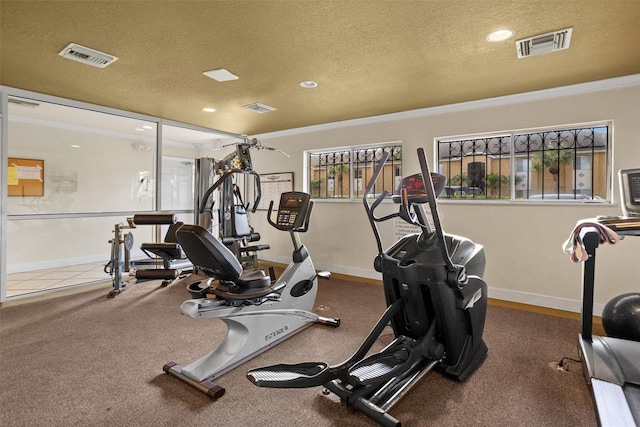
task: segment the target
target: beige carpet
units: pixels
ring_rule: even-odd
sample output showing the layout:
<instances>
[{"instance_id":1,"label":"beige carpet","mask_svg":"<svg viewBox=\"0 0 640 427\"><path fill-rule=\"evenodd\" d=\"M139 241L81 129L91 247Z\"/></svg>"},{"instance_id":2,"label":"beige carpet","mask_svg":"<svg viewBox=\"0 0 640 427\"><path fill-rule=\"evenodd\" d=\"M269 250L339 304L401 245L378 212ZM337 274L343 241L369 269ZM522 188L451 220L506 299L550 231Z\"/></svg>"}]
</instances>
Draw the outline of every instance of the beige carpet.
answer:
<instances>
[{"instance_id":1,"label":"beige carpet","mask_svg":"<svg viewBox=\"0 0 640 427\"><path fill-rule=\"evenodd\" d=\"M314 325L220 378L219 383L226 388L226 394L216 402L162 371L165 362L189 363L211 350L225 335L224 323L216 319L195 320L180 314L179 304L190 297L183 287L159 288L157 282L140 283L113 299L107 299L105 289L0 309L0 425L5 426L319 426L374 426L373 422L358 412L354 412L321 395L321 388L290 390L263 389L254 386L244 377L248 369L278 363L313 361L342 362L355 351L385 308L382 288L375 285L333 279L321 282L315 310L321 315L341 318L343 324L337 329ZM483 366L463 385L430 373L389 412L407 426L596 426L596 420L588 388L584 381L579 363L569 362L567 370L556 370L556 364L564 357L577 358L578 321L490 306L484 333L490 354ZM380 339L381 346L392 339L390 331Z\"/></svg>"}]
</instances>

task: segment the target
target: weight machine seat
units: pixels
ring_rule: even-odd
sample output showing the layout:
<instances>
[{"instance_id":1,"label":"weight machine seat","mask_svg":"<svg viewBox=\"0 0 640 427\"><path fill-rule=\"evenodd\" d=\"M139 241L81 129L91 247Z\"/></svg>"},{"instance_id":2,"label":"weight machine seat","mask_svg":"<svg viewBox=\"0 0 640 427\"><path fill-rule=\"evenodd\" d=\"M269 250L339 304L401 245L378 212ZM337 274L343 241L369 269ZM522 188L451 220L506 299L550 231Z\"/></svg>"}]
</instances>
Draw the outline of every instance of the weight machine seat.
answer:
<instances>
[{"instance_id":1,"label":"weight machine seat","mask_svg":"<svg viewBox=\"0 0 640 427\"><path fill-rule=\"evenodd\" d=\"M185 258L181 247L177 240L177 230L184 225L183 222L174 222L169 226L163 242L147 243L142 243L140 247L143 252L152 259L154 257L150 254L153 254L159 257L163 260L164 268L170 268L171 260L181 259Z\"/></svg>"},{"instance_id":2,"label":"weight machine seat","mask_svg":"<svg viewBox=\"0 0 640 427\"><path fill-rule=\"evenodd\" d=\"M272 291L271 278L261 270L244 271L240 262L230 249L212 235L204 228L197 225L184 225L178 229L176 234L178 242L194 266L208 275L221 281L221 285L216 288L213 293L226 299L245 299L254 298L268 294ZM223 282L232 282L237 286L227 286Z\"/></svg>"},{"instance_id":3,"label":"weight machine seat","mask_svg":"<svg viewBox=\"0 0 640 427\"><path fill-rule=\"evenodd\" d=\"M241 276L235 282L236 286L229 286L222 283L210 292L220 298L228 300L244 300L260 298L274 292L274 288L270 277L265 275L262 270L255 270Z\"/></svg>"},{"instance_id":4,"label":"weight machine seat","mask_svg":"<svg viewBox=\"0 0 640 427\"><path fill-rule=\"evenodd\" d=\"M142 251L144 251L150 257L149 252L158 256L164 259L178 259L182 258L181 246L177 243L172 243L160 242L158 243L142 243L140 247Z\"/></svg>"}]
</instances>

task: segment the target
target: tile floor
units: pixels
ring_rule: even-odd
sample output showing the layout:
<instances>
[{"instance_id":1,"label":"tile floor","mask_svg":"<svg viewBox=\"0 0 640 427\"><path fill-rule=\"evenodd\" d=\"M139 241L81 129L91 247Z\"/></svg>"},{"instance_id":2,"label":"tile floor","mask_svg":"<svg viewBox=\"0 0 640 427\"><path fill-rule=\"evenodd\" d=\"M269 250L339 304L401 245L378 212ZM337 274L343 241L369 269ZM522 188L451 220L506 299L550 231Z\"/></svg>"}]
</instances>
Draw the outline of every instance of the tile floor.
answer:
<instances>
[{"instance_id":1,"label":"tile floor","mask_svg":"<svg viewBox=\"0 0 640 427\"><path fill-rule=\"evenodd\" d=\"M104 263L92 263L30 271L28 272L13 273L7 275L7 289L6 294L7 298L21 295L34 293L84 284L94 282L111 280L110 275L104 272Z\"/></svg>"}]
</instances>

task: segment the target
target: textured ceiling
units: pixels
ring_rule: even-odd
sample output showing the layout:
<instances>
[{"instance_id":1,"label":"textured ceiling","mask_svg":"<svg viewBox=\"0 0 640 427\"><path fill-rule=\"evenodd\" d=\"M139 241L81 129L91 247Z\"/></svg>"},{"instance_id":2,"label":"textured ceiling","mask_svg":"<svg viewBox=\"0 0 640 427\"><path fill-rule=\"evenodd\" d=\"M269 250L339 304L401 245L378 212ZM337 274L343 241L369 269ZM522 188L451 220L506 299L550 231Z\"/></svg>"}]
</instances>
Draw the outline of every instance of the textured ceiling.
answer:
<instances>
[{"instance_id":1,"label":"textured ceiling","mask_svg":"<svg viewBox=\"0 0 640 427\"><path fill-rule=\"evenodd\" d=\"M267 132L518 93L640 73L640 0L409 0L208 1L0 1L0 84L8 86L251 136ZM573 26L571 49L519 60L516 56L515 40ZM72 42L117 56L119 60L103 70L59 57L58 52ZM204 76L202 72L223 67L240 77L237 81L219 83ZM516 30L516 38L500 43L489 43L484 39L490 31L504 27ZM273 112L261 115L240 108L255 101L278 108ZM303 80L314 80L320 85L315 89L303 89L297 84ZM216 108L215 114L202 112L204 106Z\"/></svg>"}]
</instances>

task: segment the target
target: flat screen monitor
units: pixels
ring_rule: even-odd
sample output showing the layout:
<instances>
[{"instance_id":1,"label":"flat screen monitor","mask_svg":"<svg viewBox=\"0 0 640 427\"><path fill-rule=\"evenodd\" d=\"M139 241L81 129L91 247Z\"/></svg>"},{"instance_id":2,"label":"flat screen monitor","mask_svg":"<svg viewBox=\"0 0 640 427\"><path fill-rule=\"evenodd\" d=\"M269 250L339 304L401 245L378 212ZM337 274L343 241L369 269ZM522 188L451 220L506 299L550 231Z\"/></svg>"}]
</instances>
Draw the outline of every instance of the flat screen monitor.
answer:
<instances>
[{"instance_id":1,"label":"flat screen monitor","mask_svg":"<svg viewBox=\"0 0 640 427\"><path fill-rule=\"evenodd\" d=\"M621 201L624 215L628 217L640 217L640 168L635 169L624 169L619 171L619 176L621 196Z\"/></svg>"}]
</instances>

